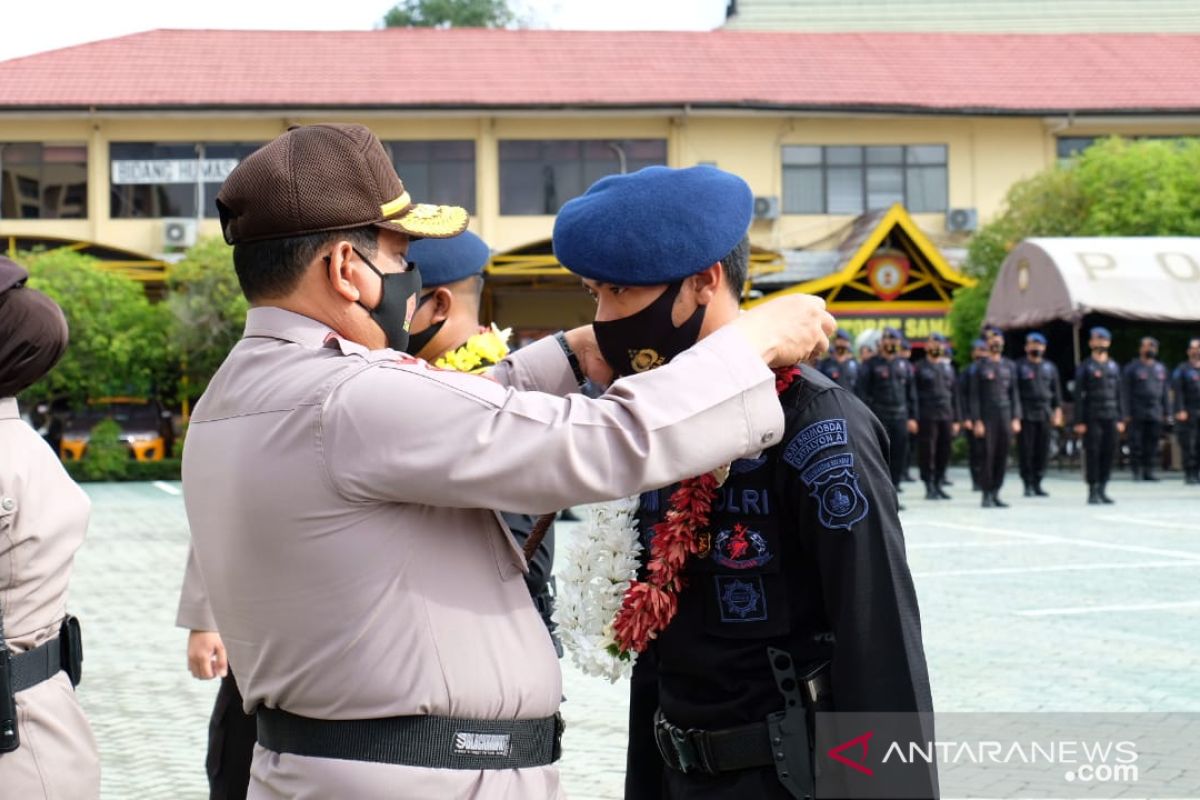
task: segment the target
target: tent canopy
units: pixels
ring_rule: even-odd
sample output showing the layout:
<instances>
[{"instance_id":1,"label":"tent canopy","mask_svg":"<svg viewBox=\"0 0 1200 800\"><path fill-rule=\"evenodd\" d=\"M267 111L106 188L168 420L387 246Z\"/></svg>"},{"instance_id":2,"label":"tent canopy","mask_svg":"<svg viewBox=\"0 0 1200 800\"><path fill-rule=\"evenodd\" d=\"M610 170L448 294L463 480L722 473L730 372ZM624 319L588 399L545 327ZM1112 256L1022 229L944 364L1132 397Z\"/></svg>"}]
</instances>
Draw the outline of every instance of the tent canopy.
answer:
<instances>
[{"instance_id":1,"label":"tent canopy","mask_svg":"<svg viewBox=\"0 0 1200 800\"><path fill-rule=\"evenodd\" d=\"M986 321L1006 329L1035 327L1056 319L1076 323L1088 314L1097 313L1125 319L1164 322L1200 322L1200 237L1072 237L1026 239L1016 246L1003 263L987 308Z\"/></svg>"}]
</instances>

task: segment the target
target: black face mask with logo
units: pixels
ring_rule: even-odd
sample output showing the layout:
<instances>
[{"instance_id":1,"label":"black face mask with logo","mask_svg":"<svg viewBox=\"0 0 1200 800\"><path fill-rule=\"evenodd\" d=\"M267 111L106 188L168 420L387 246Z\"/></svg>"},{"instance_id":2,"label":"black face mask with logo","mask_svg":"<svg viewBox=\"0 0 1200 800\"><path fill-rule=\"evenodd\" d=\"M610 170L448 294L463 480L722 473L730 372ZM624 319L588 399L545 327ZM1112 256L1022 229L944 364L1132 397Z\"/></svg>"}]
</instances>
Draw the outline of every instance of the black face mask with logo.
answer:
<instances>
[{"instance_id":1,"label":"black face mask with logo","mask_svg":"<svg viewBox=\"0 0 1200 800\"><path fill-rule=\"evenodd\" d=\"M1028 357L1034 360L1039 360L1043 356L1044 350L1040 348L1030 348L1026 350Z\"/></svg>"},{"instance_id":2,"label":"black face mask with logo","mask_svg":"<svg viewBox=\"0 0 1200 800\"><path fill-rule=\"evenodd\" d=\"M409 344L409 332L408 303L409 299L420 292L421 286L420 274L415 263L409 263L409 271L394 273L383 273L368 259L361 253L355 250L358 255L381 279L381 293L380 300L374 308L369 308L358 299L357 303L365 309L384 332L388 347L399 352L406 352Z\"/></svg>"},{"instance_id":3,"label":"black face mask with logo","mask_svg":"<svg viewBox=\"0 0 1200 800\"><path fill-rule=\"evenodd\" d=\"M697 307L696 311L677 328L672 322L672 307L682 288L682 280L669 285L662 294L643 310L622 319L592 323L600 352L618 377L641 373L666 363L698 341L706 309L703 305Z\"/></svg>"}]
</instances>

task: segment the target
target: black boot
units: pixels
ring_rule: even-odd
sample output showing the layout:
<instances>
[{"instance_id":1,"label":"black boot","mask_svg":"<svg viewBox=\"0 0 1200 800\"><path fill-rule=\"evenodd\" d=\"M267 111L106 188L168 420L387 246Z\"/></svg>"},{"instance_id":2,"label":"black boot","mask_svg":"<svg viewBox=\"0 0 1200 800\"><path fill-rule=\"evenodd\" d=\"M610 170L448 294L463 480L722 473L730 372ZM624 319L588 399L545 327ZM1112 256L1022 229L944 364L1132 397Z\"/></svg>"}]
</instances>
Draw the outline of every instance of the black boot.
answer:
<instances>
[{"instance_id":1,"label":"black boot","mask_svg":"<svg viewBox=\"0 0 1200 800\"><path fill-rule=\"evenodd\" d=\"M991 492L992 498L992 506L999 508L1006 508L1010 505L1000 499L998 494L998 490Z\"/></svg>"},{"instance_id":2,"label":"black boot","mask_svg":"<svg viewBox=\"0 0 1200 800\"><path fill-rule=\"evenodd\" d=\"M1184 485L1195 485L1200 484L1200 473L1193 471L1185 473Z\"/></svg>"},{"instance_id":3,"label":"black boot","mask_svg":"<svg viewBox=\"0 0 1200 800\"><path fill-rule=\"evenodd\" d=\"M1107 483L1103 482L1098 485L1098 492L1100 499L1103 504L1113 504L1116 502L1106 495L1106 489Z\"/></svg>"},{"instance_id":4,"label":"black boot","mask_svg":"<svg viewBox=\"0 0 1200 800\"><path fill-rule=\"evenodd\" d=\"M1038 497L1047 497L1050 495L1045 491L1044 491L1041 485L1041 479L1038 480L1033 483L1034 495Z\"/></svg>"},{"instance_id":5,"label":"black boot","mask_svg":"<svg viewBox=\"0 0 1200 800\"><path fill-rule=\"evenodd\" d=\"M1144 470L1143 476L1143 480L1149 482L1159 482L1160 480L1152 471L1149 467Z\"/></svg>"},{"instance_id":6,"label":"black boot","mask_svg":"<svg viewBox=\"0 0 1200 800\"><path fill-rule=\"evenodd\" d=\"M1089 484L1089 493L1087 503L1092 505L1101 504L1102 500L1101 500L1097 484Z\"/></svg>"},{"instance_id":7,"label":"black boot","mask_svg":"<svg viewBox=\"0 0 1200 800\"><path fill-rule=\"evenodd\" d=\"M1143 472L1141 467L1137 465L1133 465L1131 468L1132 472L1132 479L1135 481L1141 481L1143 478Z\"/></svg>"},{"instance_id":8,"label":"black boot","mask_svg":"<svg viewBox=\"0 0 1200 800\"><path fill-rule=\"evenodd\" d=\"M947 477L943 477L940 481L940 485L950 487L954 486L953 482L949 479Z\"/></svg>"},{"instance_id":9,"label":"black boot","mask_svg":"<svg viewBox=\"0 0 1200 800\"><path fill-rule=\"evenodd\" d=\"M941 499L938 494L932 481L925 481L926 490L925 499L928 500L936 500Z\"/></svg>"},{"instance_id":10,"label":"black boot","mask_svg":"<svg viewBox=\"0 0 1200 800\"><path fill-rule=\"evenodd\" d=\"M950 500L953 498L945 492L942 487L949 484L945 480L935 482L934 488L939 499Z\"/></svg>"},{"instance_id":11,"label":"black boot","mask_svg":"<svg viewBox=\"0 0 1200 800\"><path fill-rule=\"evenodd\" d=\"M1033 484L1029 481L1025 481L1024 486L1024 497L1033 497L1035 493L1034 492Z\"/></svg>"},{"instance_id":12,"label":"black boot","mask_svg":"<svg viewBox=\"0 0 1200 800\"><path fill-rule=\"evenodd\" d=\"M983 490L982 494L981 507L986 508L992 508L996 507L993 493L988 490Z\"/></svg>"}]
</instances>

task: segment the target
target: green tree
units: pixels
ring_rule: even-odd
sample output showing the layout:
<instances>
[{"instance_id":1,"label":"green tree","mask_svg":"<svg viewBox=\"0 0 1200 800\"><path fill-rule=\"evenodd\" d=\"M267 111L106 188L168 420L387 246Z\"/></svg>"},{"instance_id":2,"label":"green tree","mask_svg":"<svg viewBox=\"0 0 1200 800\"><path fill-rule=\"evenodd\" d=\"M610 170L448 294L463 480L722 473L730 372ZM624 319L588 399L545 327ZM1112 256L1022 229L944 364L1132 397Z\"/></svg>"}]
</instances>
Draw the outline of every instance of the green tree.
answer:
<instances>
[{"instance_id":1,"label":"green tree","mask_svg":"<svg viewBox=\"0 0 1200 800\"><path fill-rule=\"evenodd\" d=\"M403 0L388 11L384 16L383 23L386 28L405 27L466 28L503 28L515 21L515 17L506 0Z\"/></svg>"},{"instance_id":2,"label":"green tree","mask_svg":"<svg viewBox=\"0 0 1200 800\"><path fill-rule=\"evenodd\" d=\"M149 303L141 283L102 269L94 258L64 249L19 253L16 259L30 271L29 286L50 295L63 309L70 328L70 343L62 360L50 373L22 394L27 401L66 400L72 407L82 407L89 398L120 395L145 397L173 395L173 355L167 339L168 318L165 305Z\"/></svg>"},{"instance_id":3,"label":"green tree","mask_svg":"<svg viewBox=\"0 0 1200 800\"><path fill-rule=\"evenodd\" d=\"M1200 235L1200 140L1130 141L1112 137L1094 145L1066 164L1060 164L1014 185L1007 194L1004 212L978 232L969 245L965 271L980 281L976 286L958 290L948 315L958 360L964 364L970 361L970 343L978 334L1000 266L1010 251L1025 238L1043 236L1133 236Z\"/></svg>"},{"instance_id":4,"label":"green tree","mask_svg":"<svg viewBox=\"0 0 1200 800\"><path fill-rule=\"evenodd\" d=\"M111 419L105 419L94 426L90 432L87 450L79 466L81 477L85 480L118 480L125 476L129 468L130 458L126 447L120 439L122 431L119 423Z\"/></svg>"},{"instance_id":5,"label":"green tree","mask_svg":"<svg viewBox=\"0 0 1200 800\"><path fill-rule=\"evenodd\" d=\"M181 387L181 401L185 395L189 401L198 398L227 354L242 336L248 304L240 289L232 259L232 250L219 236L202 240L188 250L184 258L170 268L168 280L169 295L167 304L171 313L170 336L172 345L179 354L186 382Z\"/></svg>"}]
</instances>

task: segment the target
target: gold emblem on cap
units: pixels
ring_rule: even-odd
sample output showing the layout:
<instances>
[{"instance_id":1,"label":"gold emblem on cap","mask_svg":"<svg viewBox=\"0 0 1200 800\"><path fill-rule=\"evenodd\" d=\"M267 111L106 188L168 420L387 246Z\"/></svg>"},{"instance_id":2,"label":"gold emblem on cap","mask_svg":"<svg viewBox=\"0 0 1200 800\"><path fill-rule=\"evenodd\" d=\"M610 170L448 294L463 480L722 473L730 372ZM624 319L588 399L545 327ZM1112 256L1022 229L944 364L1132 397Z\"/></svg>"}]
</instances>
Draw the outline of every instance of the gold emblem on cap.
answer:
<instances>
[{"instance_id":1,"label":"gold emblem on cap","mask_svg":"<svg viewBox=\"0 0 1200 800\"><path fill-rule=\"evenodd\" d=\"M630 359L632 368L638 373L647 371L662 365L665 361L657 351L649 348L645 348L638 351L630 351Z\"/></svg>"}]
</instances>

